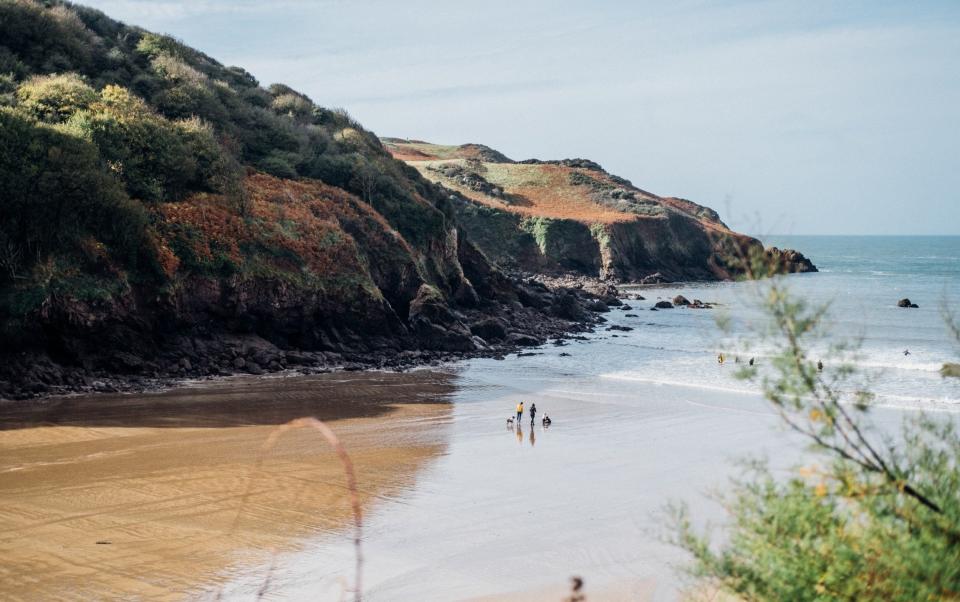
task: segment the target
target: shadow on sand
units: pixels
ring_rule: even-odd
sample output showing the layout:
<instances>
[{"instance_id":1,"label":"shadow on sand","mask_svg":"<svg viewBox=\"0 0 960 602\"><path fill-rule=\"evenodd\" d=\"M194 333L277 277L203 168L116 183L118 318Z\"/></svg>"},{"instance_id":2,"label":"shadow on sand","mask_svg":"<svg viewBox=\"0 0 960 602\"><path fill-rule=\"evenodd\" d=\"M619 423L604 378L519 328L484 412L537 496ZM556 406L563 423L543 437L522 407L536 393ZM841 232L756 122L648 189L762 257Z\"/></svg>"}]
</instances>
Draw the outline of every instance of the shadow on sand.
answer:
<instances>
[{"instance_id":1,"label":"shadow on sand","mask_svg":"<svg viewBox=\"0 0 960 602\"><path fill-rule=\"evenodd\" d=\"M425 371L406 373L343 373L281 378L247 378L181 388L160 393L116 394L50 398L40 401L0 403L0 431L44 426L215 428L219 427L282 424L301 417L310 416L325 421L337 419L378 416L388 413L398 404L447 404L456 389L455 374Z\"/></svg>"}]
</instances>

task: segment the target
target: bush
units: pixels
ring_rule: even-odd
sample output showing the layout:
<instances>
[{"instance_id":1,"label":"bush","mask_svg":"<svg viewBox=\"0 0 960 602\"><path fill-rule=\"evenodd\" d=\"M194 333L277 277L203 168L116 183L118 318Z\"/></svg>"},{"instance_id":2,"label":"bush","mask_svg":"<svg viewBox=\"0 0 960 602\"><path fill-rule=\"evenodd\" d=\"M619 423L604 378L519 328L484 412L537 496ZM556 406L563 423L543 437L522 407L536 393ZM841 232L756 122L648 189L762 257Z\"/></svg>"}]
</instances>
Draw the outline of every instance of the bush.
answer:
<instances>
[{"instance_id":1,"label":"bush","mask_svg":"<svg viewBox=\"0 0 960 602\"><path fill-rule=\"evenodd\" d=\"M18 88L17 93L20 108L38 119L53 123L62 122L78 111L88 108L98 97L96 91L86 83L85 79L74 73L58 75L40 76L33 77Z\"/></svg>"},{"instance_id":2,"label":"bush","mask_svg":"<svg viewBox=\"0 0 960 602\"><path fill-rule=\"evenodd\" d=\"M291 162L292 158L289 153L285 153L278 151L273 151L266 157L257 163L257 167L261 170L271 175L282 178L294 179L298 176L297 171L293 166Z\"/></svg>"},{"instance_id":3,"label":"bush","mask_svg":"<svg viewBox=\"0 0 960 602\"><path fill-rule=\"evenodd\" d=\"M197 179L197 162L184 143L181 131L167 120L157 115L140 99L119 86L106 86L102 92L100 101L91 107L89 112L77 116L77 121L87 120L91 138L99 147L102 155L124 182L131 197L148 201L158 201L180 198L189 190L188 185Z\"/></svg>"},{"instance_id":4,"label":"bush","mask_svg":"<svg viewBox=\"0 0 960 602\"><path fill-rule=\"evenodd\" d=\"M89 31L71 9L65 6L44 7L41 3L21 1L0 1L0 23L3 29L2 45L9 49L32 73L46 73L72 70L85 72L93 66L93 57L99 45L98 38Z\"/></svg>"},{"instance_id":5,"label":"bush","mask_svg":"<svg viewBox=\"0 0 960 602\"><path fill-rule=\"evenodd\" d=\"M308 121L312 117L313 105L307 98L293 94L283 94L273 99L272 108L279 114L288 116L298 121Z\"/></svg>"},{"instance_id":6,"label":"bush","mask_svg":"<svg viewBox=\"0 0 960 602\"><path fill-rule=\"evenodd\" d=\"M952 419L919 417L906 420L898 443L873 433L867 418L870 395L851 387L852 365L846 362L850 349L838 344L827 375L810 358L807 346L821 335L828 306L813 306L792 296L779 276L759 291L768 321L757 334L777 349L762 371L757 365L743 368L741 377L757 382L786 425L810 441L817 463L797 469L789 478L776 477L762 464L754 464L746 477L734 483L724 502L732 517L728 540L718 548L694 530L684 508L676 509L677 542L694 556L693 573L741 600L955 600L960 592L960 440ZM755 248L747 267L753 275L777 275L782 267Z\"/></svg>"},{"instance_id":7,"label":"bush","mask_svg":"<svg viewBox=\"0 0 960 602\"><path fill-rule=\"evenodd\" d=\"M61 252L77 247L82 239L90 235L110 245L114 257L123 264L132 264L138 257L147 222L146 215L141 205L130 202L117 180L102 168L97 146L86 140L64 133L58 128L37 123L9 109L0 109L0 227L5 245L20 251L22 264L13 268L15 272L26 273L34 261L56 251Z\"/></svg>"}]
</instances>

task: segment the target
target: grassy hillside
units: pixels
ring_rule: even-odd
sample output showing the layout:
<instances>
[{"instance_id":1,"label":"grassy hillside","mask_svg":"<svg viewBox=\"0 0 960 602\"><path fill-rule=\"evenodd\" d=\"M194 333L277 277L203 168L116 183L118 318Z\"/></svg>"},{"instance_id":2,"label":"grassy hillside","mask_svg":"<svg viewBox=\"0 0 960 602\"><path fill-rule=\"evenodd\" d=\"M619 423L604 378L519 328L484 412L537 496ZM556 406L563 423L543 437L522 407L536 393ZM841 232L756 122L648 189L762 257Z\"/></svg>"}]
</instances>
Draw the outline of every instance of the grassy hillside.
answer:
<instances>
[{"instance_id":1,"label":"grassy hillside","mask_svg":"<svg viewBox=\"0 0 960 602\"><path fill-rule=\"evenodd\" d=\"M193 337L251 333L280 346L337 351L399 350L412 348L474 350L484 345L447 306L463 311L517 301L518 285L502 277L461 235L448 194L386 151L378 138L341 111L327 109L282 83L264 86L242 68L226 66L173 38L117 22L98 11L61 1L0 0L0 330L5 352L47 353L53 360L112 371L161 372L164 364L184 370L176 354L199 346ZM508 316L505 326L528 331L533 323L526 313ZM6 361L0 375L0 398L4 376L19 380L16 365ZM61 383L59 372L51 370L41 378ZM174 344L165 361L151 361ZM230 362L237 350L219 349ZM478 147L473 155L497 158Z\"/></svg>"},{"instance_id":2,"label":"grassy hillside","mask_svg":"<svg viewBox=\"0 0 960 602\"><path fill-rule=\"evenodd\" d=\"M415 260L413 270L427 281L456 279L456 267L436 259L434 251L446 238L451 225L446 200L414 172L385 153L377 139L342 112L320 108L304 95L279 83L264 87L242 69L223 65L176 40L115 22L97 11L65 3L0 0L0 197L0 285L3 291L3 315L10 321L41 305L51 292L77 290L83 298L108 297L124 286L143 284L163 289L172 285L172 264L204 274L253 276L259 272L238 251L242 246L268 248L259 238L264 232L235 225L264 222L255 203L263 178L251 180L247 174L260 172L287 179L308 178L320 180L363 201L379 215L383 228L400 234ZM192 214L203 195L216 195L222 199L217 217L224 223L214 250L199 258L185 244L166 245L164 241L176 221ZM350 265L330 260L324 271L345 269ZM290 256L305 249L285 249Z\"/></svg>"},{"instance_id":3,"label":"grassy hillside","mask_svg":"<svg viewBox=\"0 0 960 602\"><path fill-rule=\"evenodd\" d=\"M760 244L729 230L713 210L683 199L661 197L635 187L629 181L608 173L592 161L581 159L554 161L515 161L483 145L446 146L386 137L383 143L392 154L417 169L423 177L452 191L460 220L486 253L505 266L534 270L570 270L596 276L636 281L658 274L661 279L713 279L730 277L723 258L731 244Z\"/></svg>"}]
</instances>

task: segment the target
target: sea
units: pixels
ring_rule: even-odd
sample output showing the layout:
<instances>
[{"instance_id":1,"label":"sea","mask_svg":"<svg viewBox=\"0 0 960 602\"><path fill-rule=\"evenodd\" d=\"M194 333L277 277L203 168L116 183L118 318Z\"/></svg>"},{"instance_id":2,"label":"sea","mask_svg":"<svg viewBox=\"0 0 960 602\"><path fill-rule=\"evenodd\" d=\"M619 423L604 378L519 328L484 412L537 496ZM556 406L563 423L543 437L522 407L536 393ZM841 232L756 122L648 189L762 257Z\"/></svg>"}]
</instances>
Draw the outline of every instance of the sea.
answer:
<instances>
[{"instance_id":1,"label":"sea","mask_svg":"<svg viewBox=\"0 0 960 602\"><path fill-rule=\"evenodd\" d=\"M951 314L960 325L960 236L778 236L763 238L765 244L800 250L814 261L820 272L788 276L783 283L792 295L815 307L827 307L820 338L809 341L809 359L822 362L827 373L843 364L858 371L846 384L849 393L868 389L874 394L873 405L923 409L932 411L960 409L960 382L942 377L939 371L946 362L960 362L960 343L945 322ZM609 367L596 369L605 378L682 385L748 393L756 391L756 385L739 380L730 363L755 361L761 367L774 351L774 345L758 335L768 323L760 309L767 283L726 282L654 288L638 291L653 300L670 299L677 294L715 304L714 312L689 310L639 311L638 327L613 344L625 347L631 352L604 355ZM900 308L896 302L907 297L918 308ZM708 366L724 353L725 369ZM840 344L848 348L842 353L830 351ZM637 309L648 310L649 303L639 302Z\"/></svg>"},{"instance_id":2,"label":"sea","mask_svg":"<svg viewBox=\"0 0 960 602\"><path fill-rule=\"evenodd\" d=\"M769 366L773 346L756 338L765 318L757 303L769 283L726 282L676 284L623 290L646 297L604 314L608 321L590 335L504 358L472 360L444 368L456 382L448 418L429 425L444 443L440 455L418 473L412 486L369 507L364 518L364 595L366 600L561 600L573 575L585 579L588 600L682 600L696 585L683 572L691 559L670 542L672 532L664 511L670 504L688 504L694 525L722 527L728 515L713 495L740 473L743 458L766 458L774 471L785 476L821 461L806 441L785 427L756 384L736 378L737 368L753 359L759 370ZM960 345L943 322L949 311L960 313L960 237L764 236L764 243L801 250L821 271L787 276L781 282L797 297L828 308L821 337L810 342L809 360L822 361L827 378L839 374L844 361L856 368L855 380L838 383L846 395L867 387L876 394L868 417L870 437L898 431L905 418L923 411L944 420L960 420L960 379L940 376L943 363L960 361ZM302 550L278 559L271 569L238 567L225 591L230 599L337 599L353 576L354 554L350 529L339 534L324 533L305 543ZM714 309L651 309L655 302L680 295L712 304ZM505 424L520 400L527 410L520 424ZM856 350L838 357L831 349L842 343ZM901 298L909 298L918 308L896 307ZM527 422L532 404L540 410L536 422ZM546 414L554 421L547 429L539 421ZM261 593L269 573L269 592Z\"/></svg>"}]
</instances>

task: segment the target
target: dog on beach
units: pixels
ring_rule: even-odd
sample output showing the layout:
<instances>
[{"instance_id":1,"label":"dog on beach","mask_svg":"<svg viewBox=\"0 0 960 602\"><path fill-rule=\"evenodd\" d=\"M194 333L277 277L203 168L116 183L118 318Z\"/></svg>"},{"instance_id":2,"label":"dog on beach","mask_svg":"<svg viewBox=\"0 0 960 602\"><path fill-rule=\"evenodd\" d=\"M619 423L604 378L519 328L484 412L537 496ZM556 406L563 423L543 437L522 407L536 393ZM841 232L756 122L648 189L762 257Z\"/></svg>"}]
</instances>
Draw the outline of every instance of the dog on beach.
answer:
<instances>
[{"instance_id":1,"label":"dog on beach","mask_svg":"<svg viewBox=\"0 0 960 602\"><path fill-rule=\"evenodd\" d=\"M548 415L547 416L546 414L542 420L542 425L545 426L549 426L552 422L552 421Z\"/></svg>"},{"instance_id":2,"label":"dog on beach","mask_svg":"<svg viewBox=\"0 0 960 602\"><path fill-rule=\"evenodd\" d=\"M506 422L507 426L512 426L514 423L515 418L511 416L510 418L509 416Z\"/></svg>"}]
</instances>

